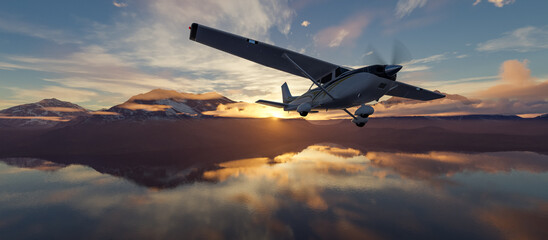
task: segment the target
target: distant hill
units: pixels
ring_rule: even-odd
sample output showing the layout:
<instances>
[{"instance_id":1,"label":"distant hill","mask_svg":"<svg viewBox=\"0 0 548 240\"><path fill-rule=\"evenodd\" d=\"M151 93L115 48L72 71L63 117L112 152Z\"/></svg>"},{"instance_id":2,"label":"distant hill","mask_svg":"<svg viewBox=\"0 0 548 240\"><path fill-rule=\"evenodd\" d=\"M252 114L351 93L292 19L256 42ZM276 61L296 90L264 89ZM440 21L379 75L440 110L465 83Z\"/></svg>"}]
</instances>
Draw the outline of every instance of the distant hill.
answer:
<instances>
[{"instance_id":1,"label":"distant hill","mask_svg":"<svg viewBox=\"0 0 548 240\"><path fill-rule=\"evenodd\" d=\"M34 103L19 105L0 111L0 128L44 128L68 126L84 122L93 121L134 120L167 119L196 118L204 117L202 112L216 110L219 104L223 104L234 103L234 101L214 92L200 94L186 93L171 90L155 89L152 91L134 96L125 102L112 107L106 110L96 111L90 111L76 104L56 99L47 99Z\"/></svg>"},{"instance_id":2,"label":"distant hill","mask_svg":"<svg viewBox=\"0 0 548 240\"><path fill-rule=\"evenodd\" d=\"M17 127L15 128L22 127L46 128L54 126L61 122L69 121L78 116L87 116L90 112L79 105L53 98L49 99L45 99L35 103L25 104L16 106L0 111L0 127Z\"/></svg>"},{"instance_id":3,"label":"distant hill","mask_svg":"<svg viewBox=\"0 0 548 240\"><path fill-rule=\"evenodd\" d=\"M198 94L179 92L173 90L155 89L145 93L135 95L123 103L105 110L95 111L90 111L76 104L56 99L47 99L34 103L19 105L0 111L0 128L44 128L72 126L90 122L131 121L164 120L171 120L201 118L213 118L213 116L204 115L203 112L216 110L220 104L228 104L236 102L215 92ZM381 117L376 119L417 120L425 120L429 121L442 120L460 121L465 120L528 120L515 115L478 115L442 116L417 116ZM388 107L400 104L414 104L419 102L415 100L394 97L378 103ZM448 98L472 105L477 100L471 100L463 96L446 94ZM548 119L548 113L534 119Z\"/></svg>"},{"instance_id":4,"label":"distant hill","mask_svg":"<svg viewBox=\"0 0 548 240\"><path fill-rule=\"evenodd\" d=\"M548 114L544 114L542 115L538 116L534 119L539 119L548 120Z\"/></svg>"},{"instance_id":5,"label":"distant hill","mask_svg":"<svg viewBox=\"0 0 548 240\"><path fill-rule=\"evenodd\" d=\"M235 103L233 101L217 93L213 92L205 93L201 94L183 93L172 90L154 89L152 91L134 96L125 102L110 108L106 111L119 114L123 118L135 118L139 119L158 118L177 118L198 117L202 115L202 112L216 110L219 104Z\"/></svg>"}]
</instances>

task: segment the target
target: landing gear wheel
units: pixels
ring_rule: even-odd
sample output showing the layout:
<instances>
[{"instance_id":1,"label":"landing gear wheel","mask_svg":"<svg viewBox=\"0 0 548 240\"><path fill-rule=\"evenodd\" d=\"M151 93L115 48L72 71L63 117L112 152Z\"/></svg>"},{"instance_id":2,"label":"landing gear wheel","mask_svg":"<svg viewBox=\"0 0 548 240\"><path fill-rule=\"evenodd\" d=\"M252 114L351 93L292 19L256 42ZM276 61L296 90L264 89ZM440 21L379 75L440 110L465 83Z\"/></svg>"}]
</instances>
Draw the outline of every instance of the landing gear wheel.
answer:
<instances>
[{"instance_id":1,"label":"landing gear wheel","mask_svg":"<svg viewBox=\"0 0 548 240\"><path fill-rule=\"evenodd\" d=\"M356 126L360 127L364 127L365 125L365 123L356 123Z\"/></svg>"},{"instance_id":2,"label":"landing gear wheel","mask_svg":"<svg viewBox=\"0 0 548 240\"><path fill-rule=\"evenodd\" d=\"M367 118L370 116L367 114L360 114L362 115L358 115L363 118Z\"/></svg>"},{"instance_id":3,"label":"landing gear wheel","mask_svg":"<svg viewBox=\"0 0 548 240\"><path fill-rule=\"evenodd\" d=\"M299 114L303 117L307 116L308 114L308 112L299 112Z\"/></svg>"}]
</instances>

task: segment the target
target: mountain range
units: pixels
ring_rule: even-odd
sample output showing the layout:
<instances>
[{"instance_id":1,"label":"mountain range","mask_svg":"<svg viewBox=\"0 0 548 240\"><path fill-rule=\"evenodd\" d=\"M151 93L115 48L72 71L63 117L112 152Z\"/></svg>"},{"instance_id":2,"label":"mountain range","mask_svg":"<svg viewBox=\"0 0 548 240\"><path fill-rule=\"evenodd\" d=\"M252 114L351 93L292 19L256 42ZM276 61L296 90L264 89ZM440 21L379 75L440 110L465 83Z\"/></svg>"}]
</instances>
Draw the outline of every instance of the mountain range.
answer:
<instances>
[{"instance_id":1,"label":"mountain range","mask_svg":"<svg viewBox=\"0 0 548 240\"><path fill-rule=\"evenodd\" d=\"M76 104L56 99L45 99L35 103L25 104L16 106L0 111L0 127L9 128L47 128L57 126L63 123L72 122L70 123L93 121L136 120L163 119L202 118L211 116L204 116L201 112L216 110L219 104L225 104L234 103L236 102L219 94L214 92L200 94L182 93L172 90L154 89L152 91L134 96L129 99L125 102L104 110L94 111L88 110Z\"/></svg>"},{"instance_id":2,"label":"mountain range","mask_svg":"<svg viewBox=\"0 0 548 240\"><path fill-rule=\"evenodd\" d=\"M481 151L528 151L548 153L548 147L545 143L548 133L547 114L534 119L522 118L512 115L474 115L443 117L379 117L370 119L366 128L360 129L346 120L337 120L317 122L303 119L255 119L216 117L204 114L204 112L214 110L221 104L236 103L217 93L194 94L158 89L130 98L125 102L107 109L96 111L87 110L75 104L54 99L46 99L36 103L20 105L0 111L0 158L38 158L62 164L97 162L126 162L132 166L136 163L164 162L177 165L185 169L194 168L197 163L208 164L238 159L275 156L282 152L294 152L316 143L334 143L358 149L363 152L372 151L409 152L454 151L476 152ZM192 181L185 177L176 181ZM50 168L59 167L51 164Z\"/></svg>"},{"instance_id":3,"label":"mountain range","mask_svg":"<svg viewBox=\"0 0 548 240\"><path fill-rule=\"evenodd\" d=\"M218 93L214 92L199 94L177 92L173 90L155 89L145 93L136 95L130 98L125 102L106 109L95 111L88 110L76 104L52 98L42 100L38 102L20 105L5 109L0 111L0 128L44 128L59 127L90 122L103 122L125 120L131 121L192 119L213 118L214 116L202 114L206 111L215 111L220 104L228 104L236 102ZM382 117L383 119L418 120L518 120L523 118L515 115L463 115L461 116L414 116L392 117ZM380 103L386 107L402 104L412 104L417 101L395 97L393 97ZM459 95L447 94L448 98L471 104L475 101ZM548 113L535 118L538 119L548 119Z\"/></svg>"}]
</instances>

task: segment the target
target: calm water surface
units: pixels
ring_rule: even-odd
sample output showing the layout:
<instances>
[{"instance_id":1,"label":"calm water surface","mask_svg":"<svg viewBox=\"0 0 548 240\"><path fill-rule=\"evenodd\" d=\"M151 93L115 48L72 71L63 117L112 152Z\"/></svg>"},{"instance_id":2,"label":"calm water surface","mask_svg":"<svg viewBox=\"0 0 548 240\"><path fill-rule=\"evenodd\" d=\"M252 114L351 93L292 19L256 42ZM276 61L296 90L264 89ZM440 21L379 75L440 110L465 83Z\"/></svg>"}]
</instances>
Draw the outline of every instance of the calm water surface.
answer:
<instances>
[{"instance_id":1,"label":"calm water surface","mask_svg":"<svg viewBox=\"0 0 548 240\"><path fill-rule=\"evenodd\" d=\"M330 239L399 239L422 238L455 239L548 239L548 156L530 152L467 153L445 152L414 153L366 152L333 144L311 145L299 152L282 153L272 158L237 159L233 161L204 166L147 165L71 164L32 158L13 158L0 160L0 239L46 239L50 238L105 239Z\"/></svg>"}]
</instances>

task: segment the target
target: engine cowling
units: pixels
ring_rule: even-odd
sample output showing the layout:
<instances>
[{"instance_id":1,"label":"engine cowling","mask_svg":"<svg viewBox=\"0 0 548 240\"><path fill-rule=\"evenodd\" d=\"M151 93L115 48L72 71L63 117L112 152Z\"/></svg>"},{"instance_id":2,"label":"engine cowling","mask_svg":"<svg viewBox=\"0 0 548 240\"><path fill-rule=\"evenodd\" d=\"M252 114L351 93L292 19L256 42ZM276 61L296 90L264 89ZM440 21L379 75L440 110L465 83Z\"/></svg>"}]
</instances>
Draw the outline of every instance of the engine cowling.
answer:
<instances>
[{"instance_id":1,"label":"engine cowling","mask_svg":"<svg viewBox=\"0 0 548 240\"><path fill-rule=\"evenodd\" d=\"M368 105L363 105L355 111L355 115L356 115L362 118L367 118L374 113L374 108Z\"/></svg>"},{"instance_id":2,"label":"engine cowling","mask_svg":"<svg viewBox=\"0 0 548 240\"><path fill-rule=\"evenodd\" d=\"M311 110L311 104L307 102L305 103L300 104L297 108L297 112L299 112L301 116L306 116Z\"/></svg>"}]
</instances>

